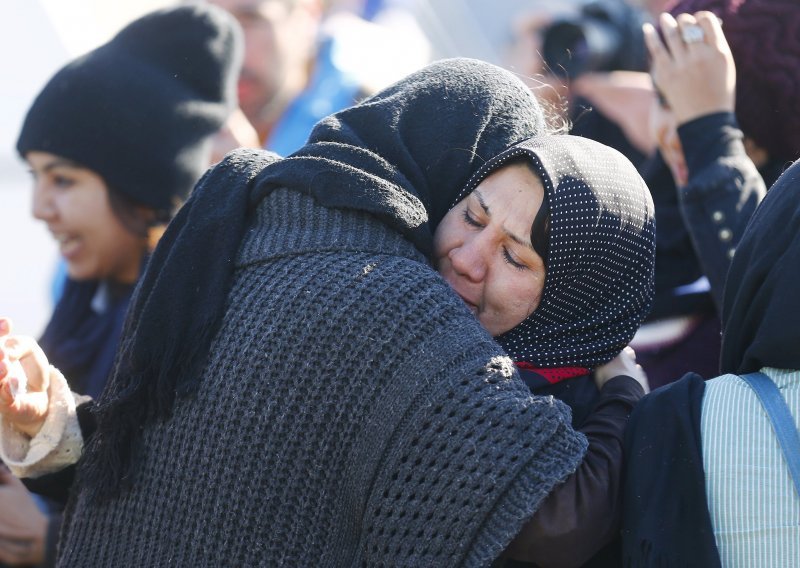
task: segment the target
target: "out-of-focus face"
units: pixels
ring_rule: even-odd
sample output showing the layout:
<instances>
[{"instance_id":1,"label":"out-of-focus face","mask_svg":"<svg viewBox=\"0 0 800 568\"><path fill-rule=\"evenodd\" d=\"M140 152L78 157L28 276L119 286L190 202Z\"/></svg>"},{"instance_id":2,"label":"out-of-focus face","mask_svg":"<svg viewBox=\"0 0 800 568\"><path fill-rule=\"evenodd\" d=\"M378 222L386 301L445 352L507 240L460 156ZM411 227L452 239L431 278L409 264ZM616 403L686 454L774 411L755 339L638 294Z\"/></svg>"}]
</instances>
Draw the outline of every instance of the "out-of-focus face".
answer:
<instances>
[{"instance_id":1,"label":"out-of-focus face","mask_svg":"<svg viewBox=\"0 0 800 568\"><path fill-rule=\"evenodd\" d=\"M544 189L540 181L527 164L514 164L498 169L481 182L474 191L449 211L438 227L434 236L434 256L437 270L471 309L485 328L494 336L508 331L526 319L539 305L545 281L545 268L543 260L533 248L530 240L533 221L544 199Z\"/></svg>"},{"instance_id":2,"label":"out-of-focus face","mask_svg":"<svg viewBox=\"0 0 800 568\"><path fill-rule=\"evenodd\" d=\"M650 116L650 124L651 134L671 172L676 185L683 186L688 182L688 171L684 154L677 130L677 122L672 112L666 104L656 98L653 103Z\"/></svg>"},{"instance_id":3,"label":"out-of-focus face","mask_svg":"<svg viewBox=\"0 0 800 568\"><path fill-rule=\"evenodd\" d=\"M215 4L232 14L240 23L244 31L245 47L244 61L238 85L239 102L244 114L255 123L265 113L269 113L271 103L279 105L281 112L285 103L280 94L292 84L292 89L296 88L297 76L306 74L318 30L319 16L314 9L315 0L210 0Z\"/></svg>"},{"instance_id":4,"label":"out-of-focus face","mask_svg":"<svg viewBox=\"0 0 800 568\"><path fill-rule=\"evenodd\" d=\"M53 236L59 244L59 250L66 262L69 276L76 280L107 279L123 283L134 283L138 277L142 258L147 246L146 239L136 235L125 227L112 210L106 184L96 173L73 162L45 152L32 151L25 155L34 179L33 198L33 217L45 222Z\"/></svg>"}]
</instances>

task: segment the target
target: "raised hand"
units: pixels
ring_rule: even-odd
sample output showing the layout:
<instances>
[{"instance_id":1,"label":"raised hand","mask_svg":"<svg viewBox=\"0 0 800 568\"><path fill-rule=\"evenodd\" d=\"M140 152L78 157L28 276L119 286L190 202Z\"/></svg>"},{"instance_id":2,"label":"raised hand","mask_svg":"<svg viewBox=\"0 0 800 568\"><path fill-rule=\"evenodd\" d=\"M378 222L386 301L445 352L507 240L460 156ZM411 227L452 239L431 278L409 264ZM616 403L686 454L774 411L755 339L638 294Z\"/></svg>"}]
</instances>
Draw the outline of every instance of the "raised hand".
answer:
<instances>
[{"instance_id":1,"label":"raised hand","mask_svg":"<svg viewBox=\"0 0 800 568\"><path fill-rule=\"evenodd\" d=\"M644 24L645 41L651 57L651 75L655 85L674 114L679 125L699 117L717 112L734 110L736 72L732 54L719 21L712 12L702 11L695 14L680 14L677 19L666 13L660 16L660 25L663 41L652 25Z\"/></svg>"},{"instance_id":2,"label":"raised hand","mask_svg":"<svg viewBox=\"0 0 800 568\"><path fill-rule=\"evenodd\" d=\"M31 337L11 335L11 321L6 318L0 318L0 414L17 429L31 436L38 432L47 415L48 409L49 367L47 358L35 340Z\"/></svg>"}]
</instances>

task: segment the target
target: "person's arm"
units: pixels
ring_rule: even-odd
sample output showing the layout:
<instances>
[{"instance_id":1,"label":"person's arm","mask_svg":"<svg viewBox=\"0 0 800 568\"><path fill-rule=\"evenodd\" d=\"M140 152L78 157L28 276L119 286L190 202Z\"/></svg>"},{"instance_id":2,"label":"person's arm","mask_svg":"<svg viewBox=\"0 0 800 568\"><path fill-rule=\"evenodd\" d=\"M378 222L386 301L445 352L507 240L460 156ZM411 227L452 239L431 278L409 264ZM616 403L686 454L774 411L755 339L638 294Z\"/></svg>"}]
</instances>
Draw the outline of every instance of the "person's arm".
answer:
<instances>
[{"instance_id":1,"label":"person's arm","mask_svg":"<svg viewBox=\"0 0 800 568\"><path fill-rule=\"evenodd\" d=\"M38 565L45 559L46 541L49 520L47 515L40 511L32 496L18 479L3 467L0 467L0 562L8 566Z\"/></svg>"},{"instance_id":2,"label":"person's arm","mask_svg":"<svg viewBox=\"0 0 800 568\"><path fill-rule=\"evenodd\" d=\"M502 557L546 567L580 566L612 540L618 529L620 516L620 482L623 468L622 457L622 446L624 431L630 412L644 393L643 385L629 376L618 376L607 381L600 390L600 396L593 411L580 429L589 439L589 448L580 466L564 483L556 487L506 550Z\"/></svg>"},{"instance_id":3,"label":"person's arm","mask_svg":"<svg viewBox=\"0 0 800 568\"><path fill-rule=\"evenodd\" d=\"M0 421L0 458L17 477L34 478L61 470L77 462L83 449L83 436L77 409L79 404L88 403L88 397L81 397L73 394L63 376L56 368L50 366L47 396L48 405L44 420L37 431L24 431L6 415Z\"/></svg>"},{"instance_id":4,"label":"person's arm","mask_svg":"<svg viewBox=\"0 0 800 568\"><path fill-rule=\"evenodd\" d=\"M77 462L83 448L83 439L76 406L89 399L71 393L67 382L61 373L51 365L35 340L29 337L11 335L11 322L6 318L0 318L0 458L17 477L37 477L63 468Z\"/></svg>"},{"instance_id":5,"label":"person's arm","mask_svg":"<svg viewBox=\"0 0 800 568\"><path fill-rule=\"evenodd\" d=\"M679 200L683 218L702 268L710 283L712 295L718 307L722 306L722 297L725 279L736 247L750 218L766 192L764 181L745 151L742 134L732 112L719 112L691 120L678 128L688 170L688 183L679 189Z\"/></svg>"},{"instance_id":6,"label":"person's arm","mask_svg":"<svg viewBox=\"0 0 800 568\"><path fill-rule=\"evenodd\" d=\"M742 133L734 119L736 71L731 51L717 17L710 12L703 11L693 14L680 14L676 19L668 14L661 14L660 21L662 37L648 23L644 27L645 42L651 57L651 73L654 82L674 115L688 172L688 182L677 190L684 220L692 240L696 254L709 281L713 298L720 308L724 283L734 250L752 213L766 192L763 180L745 150ZM698 40L687 42L681 38L688 28L699 36Z\"/></svg>"}]
</instances>

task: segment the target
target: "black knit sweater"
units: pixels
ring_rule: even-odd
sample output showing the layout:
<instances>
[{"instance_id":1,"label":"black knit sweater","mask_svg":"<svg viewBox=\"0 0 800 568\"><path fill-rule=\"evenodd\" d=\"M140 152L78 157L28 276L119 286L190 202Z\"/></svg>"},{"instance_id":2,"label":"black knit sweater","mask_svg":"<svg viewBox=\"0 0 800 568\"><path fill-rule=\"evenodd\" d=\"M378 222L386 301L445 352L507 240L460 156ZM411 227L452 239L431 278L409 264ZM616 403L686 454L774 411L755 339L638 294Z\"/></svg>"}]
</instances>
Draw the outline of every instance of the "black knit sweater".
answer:
<instances>
[{"instance_id":1,"label":"black knit sweater","mask_svg":"<svg viewBox=\"0 0 800 568\"><path fill-rule=\"evenodd\" d=\"M62 535L59 566L321 566L388 565L420 566L487 565L500 554L553 488L575 470L586 449L586 438L571 429L568 409L551 398L532 397L511 364L456 295L404 238L365 213L321 208L309 197L279 189L264 199L243 243L221 328L214 340L199 394L177 400L171 419L145 425L136 482L112 500L92 501L81 488L73 498Z\"/></svg>"}]
</instances>

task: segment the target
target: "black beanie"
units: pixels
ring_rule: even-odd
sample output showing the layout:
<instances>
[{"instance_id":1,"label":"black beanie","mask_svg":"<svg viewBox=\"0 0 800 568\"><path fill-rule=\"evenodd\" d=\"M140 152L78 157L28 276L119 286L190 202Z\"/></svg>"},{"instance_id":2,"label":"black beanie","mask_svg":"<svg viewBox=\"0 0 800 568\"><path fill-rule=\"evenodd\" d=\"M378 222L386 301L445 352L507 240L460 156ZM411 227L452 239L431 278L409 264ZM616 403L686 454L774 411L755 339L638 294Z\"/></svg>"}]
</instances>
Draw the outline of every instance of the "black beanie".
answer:
<instances>
[{"instance_id":1,"label":"black beanie","mask_svg":"<svg viewBox=\"0 0 800 568\"><path fill-rule=\"evenodd\" d=\"M236 104L236 83L242 59L243 41L239 24L224 10L205 4L193 4L152 12L129 24L107 43L68 64L55 74L35 100L26 117L17 144L17 150L23 158L30 151L47 152L75 162L99 174L109 187L136 202L159 210L170 210L186 197L209 163L211 135L221 127Z\"/></svg>"}]
</instances>

